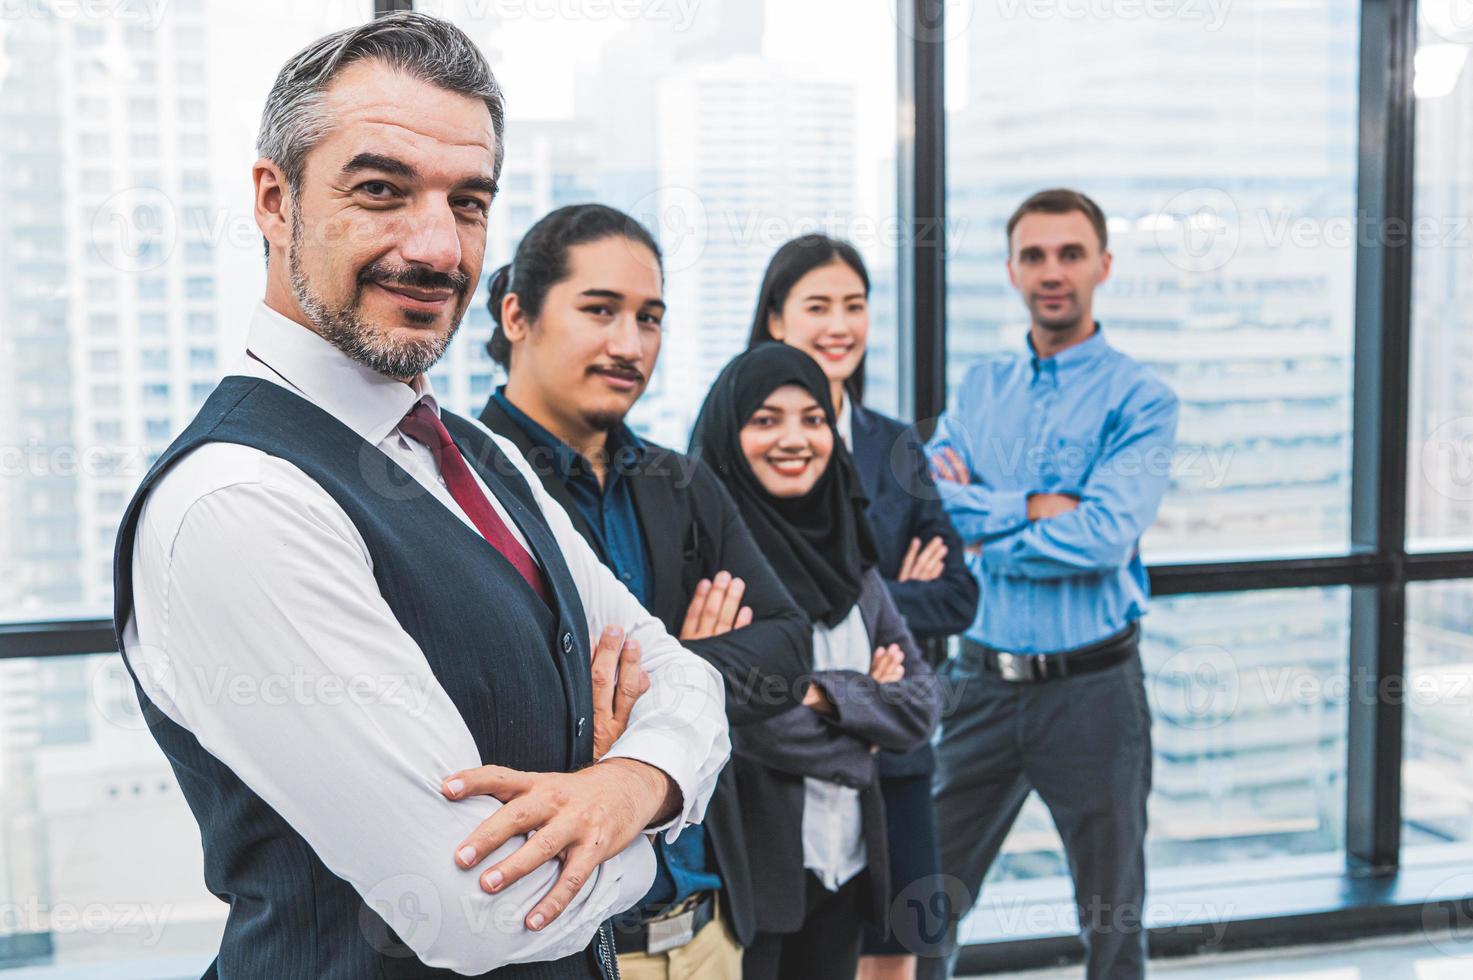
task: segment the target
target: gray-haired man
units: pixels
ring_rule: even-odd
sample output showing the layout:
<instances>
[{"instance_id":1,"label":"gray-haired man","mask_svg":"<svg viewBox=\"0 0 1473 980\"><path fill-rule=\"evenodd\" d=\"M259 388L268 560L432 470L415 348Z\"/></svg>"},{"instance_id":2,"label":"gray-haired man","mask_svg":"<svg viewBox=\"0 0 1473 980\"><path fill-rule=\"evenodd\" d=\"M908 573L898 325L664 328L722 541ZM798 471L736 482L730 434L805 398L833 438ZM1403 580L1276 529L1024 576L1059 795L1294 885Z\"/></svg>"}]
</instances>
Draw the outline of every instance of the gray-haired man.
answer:
<instances>
[{"instance_id":1,"label":"gray-haired man","mask_svg":"<svg viewBox=\"0 0 1473 980\"><path fill-rule=\"evenodd\" d=\"M683 649L603 565L508 442L438 407L425 375L456 332L479 272L502 153L501 95L482 55L458 29L428 16L402 13L321 39L286 63L266 103L254 173L256 220L267 241L267 289L240 361L145 479L121 524L115 568L118 639L152 728L202 829L207 885L232 907L211 977L290 978L465 975L592 979L613 969L606 919L644 896L655 868L645 829L678 831L701 817L729 748L721 684L713 669ZM619 691L590 684L590 656L621 663Z\"/></svg>"}]
</instances>

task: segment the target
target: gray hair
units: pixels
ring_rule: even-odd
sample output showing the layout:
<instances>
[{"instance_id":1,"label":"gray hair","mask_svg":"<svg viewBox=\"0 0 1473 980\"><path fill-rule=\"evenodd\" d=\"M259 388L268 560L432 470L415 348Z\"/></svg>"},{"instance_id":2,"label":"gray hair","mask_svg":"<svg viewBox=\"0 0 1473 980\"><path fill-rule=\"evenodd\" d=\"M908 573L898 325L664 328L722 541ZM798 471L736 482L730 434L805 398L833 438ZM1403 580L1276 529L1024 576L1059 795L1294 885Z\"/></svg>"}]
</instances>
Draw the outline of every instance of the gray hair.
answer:
<instances>
[{"instance_id":1,"label":"gray hair","mask_svg":"<svg viewBox=\"0 0 1473 980\"><path fill-rule=\"evenodd\" d=\"M274 82L263 109L257 140L258 154L274 161L282 170L293 194L300 190L307 153L332 130L324 107L325 93L339 72L358 61L373 59L443 89L483 100L490 114L496 141L493 177L499 177L504 155L504 106L502 92L483 54L466 34L450 22L422 13L406 11L380 17L358 26L326 35L304 48L285 63Z\"/></svg>"}]
</instances>

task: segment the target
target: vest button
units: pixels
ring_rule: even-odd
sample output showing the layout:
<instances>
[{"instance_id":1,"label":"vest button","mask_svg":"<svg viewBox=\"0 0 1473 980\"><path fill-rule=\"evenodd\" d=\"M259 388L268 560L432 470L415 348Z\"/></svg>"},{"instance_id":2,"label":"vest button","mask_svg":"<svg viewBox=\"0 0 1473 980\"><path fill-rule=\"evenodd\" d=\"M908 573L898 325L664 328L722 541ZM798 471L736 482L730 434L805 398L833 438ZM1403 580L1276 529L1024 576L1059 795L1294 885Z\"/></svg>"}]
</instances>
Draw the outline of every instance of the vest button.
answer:
<instances>
[{"instance_id":1,"label":"vest button","mask_svg":"<svg viewBox=\"0 0 1473 980\"><path fill-rule=\"evenodd\" d=\"M563 653L570 654L573 648L573 638L571 632L564 632L561 642Z\"/></svg>"}]
</instances>

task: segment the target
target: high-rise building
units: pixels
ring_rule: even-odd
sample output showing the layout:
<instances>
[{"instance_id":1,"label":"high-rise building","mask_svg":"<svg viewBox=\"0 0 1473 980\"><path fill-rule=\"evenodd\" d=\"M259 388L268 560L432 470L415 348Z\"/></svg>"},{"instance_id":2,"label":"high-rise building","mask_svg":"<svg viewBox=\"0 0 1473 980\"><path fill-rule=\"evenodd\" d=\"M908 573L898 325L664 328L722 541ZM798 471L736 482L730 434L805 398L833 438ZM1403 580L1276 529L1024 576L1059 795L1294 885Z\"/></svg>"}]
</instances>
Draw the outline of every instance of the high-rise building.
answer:
<instances>
[{"instance_id":1,"label":"high-rise building","mask_svg":"<svg viewBox=\"0 0 1473 980\"><path fill-rule=\"evenodd\" d=\"M73 361L75 319L69 258L76 227L68 224L67 163L75 153L55 121L65 97L63 52L69 44L66 26L52 17L11 22L3 35L7 69L0 83L0 164L10 176L0 194L0 261L8 271L0 304L0 444L7 448L0 488L0 532L7 567L0 579L0 603L17 618L40 618L76 607L82 600L79 567L82 557L75 514L80 482L75 470L61 466L60 447L74 446Z\"/></svg>"},{"instance_id":2,"label":"high-rise building","mask_svg":"<svg viewBox=\"0 0 1473 980\"><path fill-rule=\"evenodd\" d=\"M768 63L754 56L736 56L719 62L689 66L666 77L659 90L659 189L638 215L662 242L667 256L667 298L672 311L662 356L663 388L654 389L638 409L658 440L682 441L700 407L700 399L725 362L745 347L761 278L771 254L789 238L811 230L843 235L856 214L854 117L856 109L853 86L845 81L807 76L799 69Z\"/></svg>"},{"instance_id":3,"label":"high-rise building","mask_svg":"<svg viewBox=\"0 0 1473 980\"><path fill-rule=\"evenodd\" d=\"M1170 490L1144 546L1151 561L1343 550L1348 544L1354 248L1357 29L1353 8L1326 2L1239 8L1222 24L1104 14L1086 19L1026 16L1016 5L976 5L964 39L966 76L955 77L948 126L948 215L955 228L948 271L948 374L954 387L978 358L1023 347L1028 313L1007 279L1005 221L1023 198L1046 187L1071 186L1092 196L1108 214L1113 271L1096 296L1096 313L1112 343L1155 369L1182 399ZM1345 704L1325 694L1327 681L1346 672L1348 597L1333 589L1160 600L1146 621L1143 649L1156 716L1151 858L1158 869L1334 851L1343 839ZM1044 809L1031 805L994 873L1003 878L1067 873Z\"/></svg>"},{"instance_id":4,"label":"high-rise building","mask_svg":"<svg viewBox=\"0 0 1473 980\"><path fill-rule=\"evenodd\" d=\"M6 616L106 615L111 608L113 543L123 506L145 471L212 389L221 369L209 147L211 118L203 91L208 77L204 5L185 1L157 24L119 17L64 16L43 5L5 25L5 72L0 81L0 160L10 175L0 210L0 260L10 272L0 296L0 441L11 454L0 494L6 551L0 598ZM84 960L117 936L52 924L88 907L103 921L126 905L183 911L180 921L202 914L205 930L218 929L219 907L201 888L197 837L167 764L140 723L128 724L99 702L97 683L117 658L5 660L0 668L0 868L7 907L20 910L3 925L5 956ZM129 866L119 877L95 875L97 865ZM154 857L141 857L140 839L161 843Z\"/></svg>"}]
</instances>

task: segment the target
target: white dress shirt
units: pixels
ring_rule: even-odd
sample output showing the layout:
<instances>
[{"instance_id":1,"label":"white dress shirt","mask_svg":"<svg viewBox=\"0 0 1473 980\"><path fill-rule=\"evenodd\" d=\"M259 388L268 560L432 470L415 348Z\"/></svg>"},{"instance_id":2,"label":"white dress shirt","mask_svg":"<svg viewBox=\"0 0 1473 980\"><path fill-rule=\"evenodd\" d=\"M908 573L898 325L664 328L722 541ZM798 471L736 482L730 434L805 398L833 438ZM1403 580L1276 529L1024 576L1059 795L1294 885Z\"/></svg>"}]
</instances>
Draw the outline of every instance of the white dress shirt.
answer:
<instances>
[{"instance_id":1,"label":"white dress shirt","mask_svg":"<svg viewBox=\"0 0 1473 980\"><path fill-rule=\"evenodd\" d=\"M806 776L802 831L804 863L830 891L835 891L866 867L867 861L860 796L858 790ZM867 674L872 660L868 632L857 602L846 618L833 628L818 624L814 628L814 671L851 670Z\"/></svg>"},{"instance_id":2,"label":"white dress shirt","mask_svg":"<svg viewBox=\"0 0 1473 980\"><path fill-rule=\"evenodd\" d=\"M450 802L439 791L445 776L481 764L472 736L414 640L401 628L375 582L369 550L351 520L326 491L291 462L239 444L208 443L182 458L156 483L140 514L133 558L134 606L124 630L124 647L147 695L297 830L329 869L351 883L425 964L474 975L511 963L557 959L587 947L603 919L638 902L654 879L654 851L644 835L598 868L563 915L539 932L526 931L522 921L557 879L560 863L549 862L494 897L481 890L478 874L526 841L516 836L476 869L463 870L454 863L454 850L468 833L502 805L490 796ZM683 795L683 812L665 828L669 839L702 817L729 749L722 683L713 668L681 647L602 564L511 443L487 431L526 479L560 548L585 609L590 637L614 623L640 642L650 686L608 756L641 760L669 774ZM439 411L427 378L414 388L357 364L320 336L261 304L250 325L248 350L231 373L266 379L314 402L397 462L461 519L471 524L445 487L430 449L400 433L396 426L419 399ZM516 524L476 475L484 493L519 539Z\"/></svg>"},{"instance_id":3,"label":"white dress shirt","mask_svg":"<svg viewBox=\"0 0 1473 980\"><path fill-rule=\"evenodd\" d=\"M836 421L836 429L846 448L852 452L853 448L852 424L852 400L847 391L844 393L842 406L838 411Z\"/></svg>"}]
</instances>

